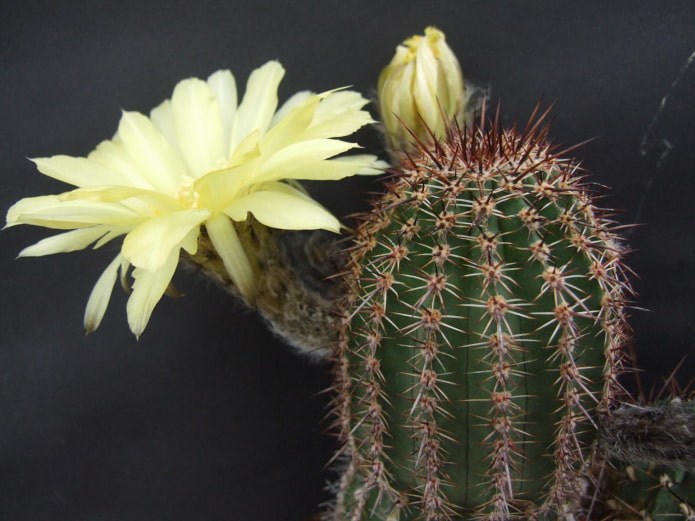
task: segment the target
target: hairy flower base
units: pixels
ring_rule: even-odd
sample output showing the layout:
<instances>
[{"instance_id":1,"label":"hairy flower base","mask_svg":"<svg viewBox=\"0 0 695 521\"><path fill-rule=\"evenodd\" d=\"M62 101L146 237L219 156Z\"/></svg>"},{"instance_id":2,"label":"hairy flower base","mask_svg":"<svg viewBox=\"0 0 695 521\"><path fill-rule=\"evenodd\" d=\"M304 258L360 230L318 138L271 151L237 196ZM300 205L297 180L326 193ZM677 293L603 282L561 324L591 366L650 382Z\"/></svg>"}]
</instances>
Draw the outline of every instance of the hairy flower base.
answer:
<instances>
[{"instance_id":1,"label":"hairy flower base","mask_svg":"<svg viewBox=\"0 0 695 521\"><path fill-rule=\"evenodd\" d=\"M336 274L342 271L344 256L340 250L340 238L320 231L302 232L288 232L270 229L251 218L240 227L239 236L243 244L253 244L256 297L255 307L272 331L301 354L315 360L325 360L332 354L337 340L338 322L336 311L336 303L342 295L343 286ZM223 262L206 233L201 233L196 255L185 255L181 258L187 266L198 270L235 296L240 297L239 289L230 279Z\"/></svg>"},{"instance_id":2,"label":"hairy flower base","mask_svg":"<svg viewBox=\"0 0 695 521\"><path fill-rule=\"evenodd\" d=\"M340 222L305 192L294 180L337 180L351 175L379 173L381 165L370 155L338 156L358 146L342 139L373 120L362 108L368 102L356 92L339 89L318 94L306 91L297 93L278 109L277 89L285 71L278 62L269 62L251 73L242 102L237 103L236 81L230 71L217 71L205 81L193 78L179 82L170 98L151 111L149 117L136 112L124 112L114 139L101 142L87 157L55 156L33 160L43 174L75 186L74 190L60 194L22 199L8 211L7 226L29 224L67 231L43 240L23 250L19 256L39 256L101 246L118 237L125 236L121 250L96 283L87 305L84 324L88 332L97 328L103 317L118 274L124 279L132 265L134 282L127 307L130 329L138 336L142 333L155 306L170 284L182 250L195 256L200 232L203 227L232 282L251 305L256 299L256 253L239 237L238 228L251 215L263 226L290 230L321 229L339 232Z\"/></svg>"}]
</instances>

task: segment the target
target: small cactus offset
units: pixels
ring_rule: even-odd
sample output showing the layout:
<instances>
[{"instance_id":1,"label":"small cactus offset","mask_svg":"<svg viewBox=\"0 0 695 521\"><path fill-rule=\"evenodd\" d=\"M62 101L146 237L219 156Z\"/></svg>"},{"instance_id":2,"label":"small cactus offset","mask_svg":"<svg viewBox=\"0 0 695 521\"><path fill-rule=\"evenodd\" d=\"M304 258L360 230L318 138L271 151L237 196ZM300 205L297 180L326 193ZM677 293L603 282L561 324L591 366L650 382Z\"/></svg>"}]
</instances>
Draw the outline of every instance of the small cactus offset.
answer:
<instances>
[{"instance_id":1,"label":"small cactus offset","mask_svg":"<svg viewBox=\"0 0 695 521\"><path fill-rule=\"evenodd\" d=\"M596 462L592 447L601 417L608 414L622 391L618 382L630 333L624 308L631 293L622 259L624 252L608 214L596 208L591 190L577 165L556 152L547 140L544 114L531 120L524 131L501 129L498 120L463 129L452 126L445 139L403 154L398 172L358 228L346 278L349 294L343 309L344 324L338 357L338 413L349 464L340 486L335 519L446 519L460 515L500 521L514 517L570 519L582 510Z\"/></svg>"}]
</instances>

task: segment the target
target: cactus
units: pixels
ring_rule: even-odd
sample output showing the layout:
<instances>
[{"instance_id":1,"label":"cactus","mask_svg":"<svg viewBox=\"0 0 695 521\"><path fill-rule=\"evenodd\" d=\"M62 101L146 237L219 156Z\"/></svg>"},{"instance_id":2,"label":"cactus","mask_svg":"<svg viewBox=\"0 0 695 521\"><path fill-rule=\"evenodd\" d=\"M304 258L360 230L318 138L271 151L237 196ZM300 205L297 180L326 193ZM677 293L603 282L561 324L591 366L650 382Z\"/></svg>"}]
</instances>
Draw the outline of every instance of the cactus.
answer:
<instances>
[{"instance_id":1,"label":"cactus","mask_svg":"<svg viewBox=\"0 0 695 521\"><path fill-rule=\"evenodd\" d=\"M332 520L386 519L391 520L469 518L503 521L511 518L590 519L609 510L620 519L623 510L612 491L629 488L634 484L620 479L595 444L600 423L611 425L613 410L626 397L618 378L623 371L630 334L626 306L632 294L623 260L625 251L609 213L596 207L596 195L579 167L547 141L546 114L535 111L524 131L502 129L498 117L463 130L452 124L445 140L417 141L417 148L399 157L400 164L383 195L358 225L344 278L346 284L336 368L336 411L347 462L338 489Z\"/></svg>"}]
</instances>

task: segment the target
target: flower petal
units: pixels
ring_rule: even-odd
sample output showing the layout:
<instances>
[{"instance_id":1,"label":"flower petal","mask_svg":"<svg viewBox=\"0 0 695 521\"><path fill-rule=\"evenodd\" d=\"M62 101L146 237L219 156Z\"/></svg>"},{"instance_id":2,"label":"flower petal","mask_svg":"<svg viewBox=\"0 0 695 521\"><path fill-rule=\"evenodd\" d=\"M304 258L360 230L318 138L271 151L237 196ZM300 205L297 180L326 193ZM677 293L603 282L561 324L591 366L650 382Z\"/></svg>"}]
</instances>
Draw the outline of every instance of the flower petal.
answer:
<instances>
[{"instance_id":1,"label":"flower petal","mask_svg":"<svg viewBox=\"0 0 695 521\"><path fill-rule=\"evenodd\" d=\"M219 214L206 221L206 229L215 249L223 261L224 266L232 281L251 306L255 301L256 286L252 267L231 220L225 214Z\"/></svg>"},{"instance_id":2,"label":"flower petal","mask_svg":"<svg viewBox=\"0 0 695 521\"><path fill-rule=\"evenodd\" d=\"M181 181L188 173L177 153L172 147L164 136L145 115L135 112L124 112L119 124L118 135L123 142L128 153L137 165L142 174L154 188L165 193L174 194Z\"/></svg>"},{"instance_id":3,"label":"flower petal","mask_svg":"<svg viewBox=\"0 0 695 521\"><path fill-rule=\"evenodd\" d=\"M302 105L310 98L316 95L314 92L307 90L303 91L299 91L286 100L280 108L275 113L271 121L271 128L278 124L280 122L294 109Z\"/></svg>"},{"instance_id":4,"label":"flower petal","mask_svg":"<svg viewBox=\"0 0 695 521\"><path fill-rule=\"evenodd\" d=\"M281 191L256 191L236 201L225 210L226 214L236 221L242 221L246 219L249 212L261 223L270 227L289 230L300 230L323 229L338 232L340 228L340 223L332 214L315 201L309 200L305 194L295 193L297 191L286 185L286 188Z\"/></svg>"},{"instance_id":5,"label":"flower petal","mask_svg":"<svg viewBox=\"0 0 695 521\"><path fill-rule=\"evenodd\" d=\"M291 110L286 110L284 105L281 110L286 111L282 119L278 118L280 111L273 120L274 124L263 138L261 142L261 150L267 154L272 154L281 147L302 141L312 139L340 137L351 134L363 126L374 122L368 112L359 110L368 101L354 91L330 91L316 95L311 95L307 92L301 96L295 95L301 99L302 103L293 103Z\"/></svg>"},{"instance_id":6,"label":"flower petal","mask_svg":"<svg viewBox=\"0 0 695 521\"><path fill-rule=\"evenodd\" d=\"M176 85L171 101L176 132L179 145L190 171L194 177L198 177L216 166L222 164L226 158L225 153L226 143L223 143L223 128L219 105L209 85L200 79L192 78L180 82Z\"/></svg>"},{"instance_id":7,"label":"flower petal","mask_svg":"<svg viewBox=\"0 0 695 521\"><path fill-rule=\"evenodd\" d=\"M270 155L284 147L291 145L305 139L304 135L314 119L315 113L319 105L320 99L320 95L315 95L307 98L302 104L295 107L280 121L267 132L262 138L259 145L263 154Z\"/></svg>"},{"instance_id":8,"label":"flower petal","mask_svg":"<svg viewBox=\"0 0 695 521\"><path fill-rule=\"evenodd\" d=\"M21 224L27 224L23 219L24 214L29 214L61 203L57 195L49 195L47 196L39 196L23 198L9 208L6 217L6 227L10 227Z\"/></svg>"},{"instance_id":9,"label":"flower petal","mask_svg":"<svg viewBox=\"0 0 695 521\"><path fill-rule=\"evenodd\" d=\"M356 144L334 139L314 139L287 146L281 149L265 161L260 171L252 181L257 183L287 178L287 174L301 169L304 165L308 165L331 157L340 154L358 146Z\"/></svg>"},{"instance_id":10,"label":"flower petal","mask_svg":"<svg viewBox=\"0 0 695 521\"><path fill-rule=\"evenodd\" d=\"M368 111L360 110L368 101L355 91L333 91L321 100L309 129L303 134L302 139L341 137L352 134L362 127L374 122Z\"/></svg>"},{"instance_id":11,"label":"flower petal","mask_svg":"<svg viewBox=\"0 0 695 521\"><path fill-rule=\"evenodd\" d=\"M175 125L174 116L171 100L167 99L150 111L150 119L154 125L162 134L173 148L183 157L183 155L180 149L178 138Z\"/></svg>"},{"instance_id":12,"label":"flower petal","mask_svg":"<svg viewBox=\"0 0 695 521\"><path fill-rule=\"evenodd\" d=\"M134 228L131 226L112 226L107 228L108 232L102 237L94 244L93 249L97 249L100 248L115 238L119 237L126 234Z\"/></svg>"},{"instance_id":13,"label":"flower petal","mask_svg":"<svg viewBox=\"0 0 695 521\"><path fill-rule=\"evenodd\" d=\"M19 253L18 257L35 257L75 251L83 249L87 247L102 237L107 233L109 227L101 226L94 226L94 227L79 229L66 232L46 238L24 249Z\"/></svg>"},{"instance_id":14,"label":"flower petal","mask_svg":"<svg viewBox=\"0 0 695 521\"><path fill-rule=\"evenodd\" d=\"M334 161L341 161L356 164L360 166L355 175L380 175L384 174L386 170L390 168L391 166L388 162L378 159L377 156L369 154L355 154L357 155L342 156L334 159Z\"/></svg>"},{"instance_id":15,"label":"flower petal","mask_svg":"<svg viewBox=\"0 0 695 521\"><path fill-rule=\"evenodd\" d=\"M14 205L8 212L8 226L19 224L31 224L50 228L61 229L83 228L100 224L113 225L136 225L142 221L143 217L125 206L115 203L106 203L77 200L71 201L62 201L59 196L40 197L23 199Z\"/></svg>"},{"instance_id":16,"label":"flower petal","mask_svg":"<svg viewBox=\"0 0 695 521\"><path fill-rule=\"evenodd\" d=\"M238 195L238 193L247 188L252 183L261 164L261 154L258 148L258 131L254 131L240 143L231 158L227 168L213 171L197 179L193 185L193 190L200 194L202 200L206 201L206 206L213 211L218 211L230 204Z\"/></svg>"},{"instance_id":17,"label":"flower petal","mask_svg":"<svg viewBox=\"0 0 695 521\"><path fill-rule=\"evenodd\" d=\"M266 133L278 104L277 89L285 71L278 61L271 61L253 71L249 77L243 99L236 113L235 122L230 141L230 148L232 152L238 143L254 130L259 130L261 134Z\"/></svg>"},{"instance_id":18,"label":"flower petal","mask_svg":"<svg viewBox=\"0 0 695 521\"><path fill-rule=\"evenodd\" d=\"M39 171L48 176L78 187L105 185L122 183L123 179L118 172L107 168L98 163L87 158L62 155L58 155L53 157L32 159Z\"/></svg>"},{"instance_id":19,"label":"flower petal","mask_svg":"<svg viewBox=\"0 0 695 521\"><path fill-rule=\"evenodd\" d=\"M151 271L159 269L166 261L173 249L177 249L181 243L191 230L197 228L211 213L207 210L185 210L162 215L145 221L126 236L122 248L122 252L129 261L136 267Z\"/></svg>"},{"instance_id":20,"label":"flower petal","mask_svg":"<svg viewBox=\"0 0 695 521\"><path fill-rule=\"evenodd\" d=\"M316 114L318 118L323 117L329 117L331 118L337 114L343 114L347 112L357 111L363 108L369 101L356 91L338 89L322 93L322 100Z\"/></svg>"},{"instance_id":21,"label":"flower petal","mask_svg":"<svg viewBox=\"0 0 695 521\"><path fill-rule=\"evenodd\" d=\"M359 154L355 155L342 156L325 160L321 160L302 163L298 161L287 165L291 169L283 172L281 178L287 180L338 180L355 175L378 175L383 174L385 169L388 169L390 165L384 161L377 160L376 156L367 154ZM275 180L274 172L269 172L264 175L256 177L257 179L270 180Z\"/></svg>"},{"instance_id":22,"label":"flower petal","mask_svg":"<svg viewBox=\"0 0 695 521\"><path fill-rule=\"evenodd\" d=\"M256 130L245 137L237 146L230 156L226 169L232 168L250 161L255 158L262 156L259 147L260 132Z\"/></svg>"},{"instance_id":23,"label":"flower petal","mask_svg":"<svg viewBox=\"0 0 695 521\"><path fill-rule=\"evenodd\" d=\"M127 260L120 253L107 267L97 281L91 293L86 306L83 320L85 331L88 334L92 332L98 328L103 318L109 303L119 268L123 269L124 264L127 265Z\"/></svg>"},{"instance_id":24,"label":"flower petal","mask_svg":"<svg viewBox=\"0 0 695 521\"><path fill-rule=\"evenodd\" d=\"M113 203L123 203L136 212L139 207L144 215L149 215L157 211L161 212L176 211L181 208L181 204L176 201L173 197L153 190L124 186L101 186L99 187L82 188L58 195L60 201L74 201L79 200L83 201ZM131 202L135 199L144 204L137 204L127 205Z\"/></svg>"},{"instance_id":25,"label":"flower petal","mask_svg":"<svg viewBox=\"0 0 695 521\"><path fill-rule=\"evenodd\" d=\"M134 268L133 273L133 290L127 304L128 323L132 332L139 338L147 324L154 308L165 292L174 274L179 258L179 248L172 248L164 262L157 270L151 271L141 268Z\"/></svg>"},{"instance_id":26,"label":"flower petal","mask_svg":"<svg viewBox=\"0 0 695 521\"><path fill-rule=\"evenodd\" d=\"M116 184L146 189L150 189L154 188L153 186L141 172L137 165L130 156L127 151L121 140L117 138L116 139L103 141L88 155L88 159L118 174L118 181L110 184Z\"/></svg>"},{"instance_id":27,"label":"flower petal","mask_svg":"<svg viewBox=\"0 0 695 521\"><path fill-rule=\"evenodd\" d=\"M218 70L206 80L213 94L217 100L222 121L223 127L224 156L229 158L230 152L229 148L231 134L238 103L236 83L233 74L228 70Z\"/></svg>"},{"instance_id":28,"label":"flower petal","mask_svg":"<svg viewBox=\"0 0 695 521\"><path fill-rule=\"evenodd\" d=\"M197 251L199 242L198 240L200 233L200 226L191 229L181 242L181 248L191 255L195 255Z\"/></svg>"},{"instance_id":29,"label":"flower petal","mask_svg":"<svg viewBox=\"0 0 695 521\"><path fill-rule=\"evenodd\" d=\"M287 172L283 175L283 179L319 180L328 181L337 180L356 175L363 168L367 168L370 163L354 162L335 158L328 160L317 161L297 165L295 169ZM352 156L345 156L346 158Z\"/></svg>"},{"instance_id":30,"label":"flower petal","mask_svg":"<svg viewBox=\"0 0 695 521\"><path fill-rule=\"evenodd\" d=\"M415 61L415 73L413 85L413 97L418 110L419 114L431 129L436 122L438 117L440 117L441 109L431 100L437 100L440 104L448 100L448 96L445 98L439 97L438 86L439 71L436 58L430 45L419 45Z\"/></svg>"}]
</instances>

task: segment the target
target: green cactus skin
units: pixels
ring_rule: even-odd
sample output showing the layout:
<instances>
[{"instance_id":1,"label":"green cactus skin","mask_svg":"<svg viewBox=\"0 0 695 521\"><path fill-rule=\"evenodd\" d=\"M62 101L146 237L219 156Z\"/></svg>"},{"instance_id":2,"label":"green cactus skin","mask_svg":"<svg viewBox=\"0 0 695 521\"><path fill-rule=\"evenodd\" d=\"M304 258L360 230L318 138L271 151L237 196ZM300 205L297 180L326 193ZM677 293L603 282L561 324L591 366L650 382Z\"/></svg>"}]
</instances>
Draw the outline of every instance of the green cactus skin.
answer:
<instances>
[{"instance_id":1,"label":"green cactus skin","mask_svg":"<svg viewBox=\"0 0 695 521\"><path fill-rule=\"evenodd\" d=\"M609 214L599 209L579 167L547 142L546 114L535 112L524 131L500 129L499 118L464 131L455 127L444 141L427 146L422 144L400 159L399 171L357 229L345 279L347 287L337 359L336 408L346 462L331 520L489 519L592 519L589 494L596 479L591 473L605 463L593 448L598 423L618 401L622 391L618 380L626 357L625 346L630 336L625 305L632 294L623 262L624 252Z\"/></svg>"}]
</instances>

